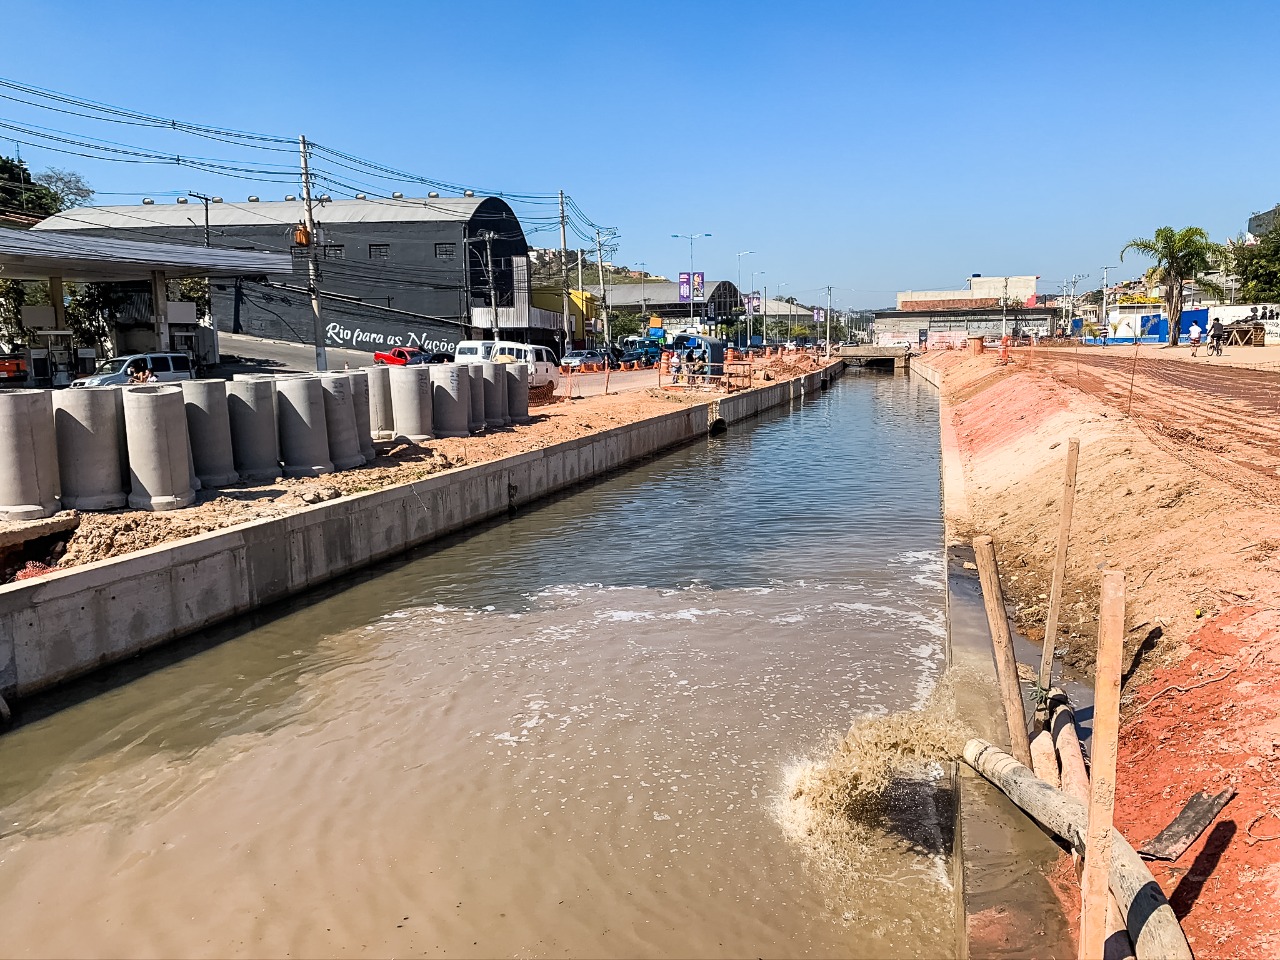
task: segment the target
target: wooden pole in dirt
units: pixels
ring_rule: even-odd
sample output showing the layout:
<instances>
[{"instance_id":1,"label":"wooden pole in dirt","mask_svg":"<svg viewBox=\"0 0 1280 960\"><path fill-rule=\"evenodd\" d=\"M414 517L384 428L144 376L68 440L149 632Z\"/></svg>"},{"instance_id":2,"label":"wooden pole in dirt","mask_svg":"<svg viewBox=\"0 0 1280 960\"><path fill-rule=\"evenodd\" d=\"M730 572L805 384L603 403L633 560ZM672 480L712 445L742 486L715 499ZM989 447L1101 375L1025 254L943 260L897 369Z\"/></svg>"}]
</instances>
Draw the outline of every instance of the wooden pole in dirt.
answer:
<instances>
[{"instance_id":1,"label":"wooden pole in dirt","mask_svg":"<svg viewBox=\"0 0 1280 960\"><path fill-rule=\"evenodd\" d=\"M1007 718L1013 757L1029 768L1032 764L1025 713L998 570L993 539L989 535L975 537L973 543L984 600L984 604L993 640L996 667L1004 709Z\"/></svg>"},{"instance_id":2,"label":"wooden pole in dirt","mask_svg":"<svg viewBox=\"0 0 1280 960\"><path fill-rule=\"evenodd\" d=\"M1094 717L1091 756L1091 787L1082 890L1082 913L1079 957L1083 960L1103 960L1107 932L1108 882L1111 870L1111 837L1115 794L1122 649L1125 629L1125 587L1123 570L1106 570L1102 575L1098 646L1095 675Z\"/></svg>"},{"instance_id":3,"label":"wooden pole in dirt","mask_svg":"<svg viewBox=\"0 0 1280 960\"><path fill-rule=\"evenodd\" d=\"M1054 651L1056 642L1075 493L1079 443L1078 438L1069 438L1057 550L1053 572L1038 681L1040 704L1037 710L1037 718L1042 726L1048 723L1047 695L1051 682Z\"/></svg>"}]
</instances>

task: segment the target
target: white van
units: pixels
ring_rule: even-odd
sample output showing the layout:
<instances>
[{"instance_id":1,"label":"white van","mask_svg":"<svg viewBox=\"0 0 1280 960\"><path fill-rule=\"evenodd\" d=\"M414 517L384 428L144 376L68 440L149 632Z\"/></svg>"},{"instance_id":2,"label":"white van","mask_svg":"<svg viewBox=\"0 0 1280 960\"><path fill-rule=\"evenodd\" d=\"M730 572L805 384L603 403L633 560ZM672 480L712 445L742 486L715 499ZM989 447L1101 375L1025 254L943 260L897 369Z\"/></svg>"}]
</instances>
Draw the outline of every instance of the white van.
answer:
<instances>
[{"instance_id":1,"label":"white van","mask_svg":"<svg viewBox=\"0 0 1280 960\"><path fill-rule=\"evenodd\" d=\"M456 363L474 363L489 360L496 362L517 362L530 364L530 387L537 387L550 383L554 385L558 383L558 366L551 350L544 346L507 341L459 341L454 352Z\"/></svg>"},{"instance_id":2,"label":"white van","mask_svg":"<svg viewBox=\"0 0 1280 960\"><path fill-rule=\"evenodd\" d=\"M525 363L530 366L530 387L537 387L549 383L553 385L558 384L558 369L554 355L549 348L544 346L502 341L493 342L490 358L495 362L510 362Z\"/></svg>"},{"instance_id":3,"label":"white van","mask_svg":"<svg viewBox=\"0 0 1280 960\"><path fill-rule=\"evenodd\" d=\"M185 353L152 353L148 354L130 354L99 362L93 373L72 382L71 387L83 387L121 385L129 383L128 369L136 363L149 367L158 382L170 382L193 379L194 375L190 359Z\"/></svg>"}]
</instances>

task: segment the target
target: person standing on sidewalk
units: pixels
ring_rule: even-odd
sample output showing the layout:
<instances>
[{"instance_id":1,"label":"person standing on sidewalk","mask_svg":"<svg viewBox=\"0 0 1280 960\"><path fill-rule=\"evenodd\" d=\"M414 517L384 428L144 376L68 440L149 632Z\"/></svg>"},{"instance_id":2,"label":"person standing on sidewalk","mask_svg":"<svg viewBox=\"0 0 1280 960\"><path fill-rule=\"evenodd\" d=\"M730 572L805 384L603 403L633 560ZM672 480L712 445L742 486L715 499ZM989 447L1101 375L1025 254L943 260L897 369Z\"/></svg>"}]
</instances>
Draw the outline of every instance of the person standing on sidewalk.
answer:
<instances>
[{"instance_id":1,"label":"person standing on sidewalk","mask_svg":"<svg viewBox=\"0 0 1280 960\"><path fill-rule=\"evenodd\" d=\"M1203 332L1197 322L1193 320L1189 329L1189 342L1191 346L1191 356L1196 357L1200 345Z\"/></svg>"}]
</instances>

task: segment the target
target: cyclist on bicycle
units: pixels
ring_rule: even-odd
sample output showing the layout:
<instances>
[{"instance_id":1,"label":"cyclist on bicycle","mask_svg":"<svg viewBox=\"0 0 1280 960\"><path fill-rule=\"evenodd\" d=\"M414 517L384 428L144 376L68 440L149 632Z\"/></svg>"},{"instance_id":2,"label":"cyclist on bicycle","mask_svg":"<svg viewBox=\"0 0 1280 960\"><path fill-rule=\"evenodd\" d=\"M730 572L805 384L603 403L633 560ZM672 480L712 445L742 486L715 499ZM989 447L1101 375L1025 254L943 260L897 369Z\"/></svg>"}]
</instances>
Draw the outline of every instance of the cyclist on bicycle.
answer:
<instances>
[{"instance_id":1,"label":"cyclist on bicycle","mask_svg":"<svg viewBox=\"0 0 1280 960\"><path fill-rule=\"evenodd\" d=\"M1222 342L1224 335L1222 323L1219 318L1214 318L1209 329L1209 338L1211 346L1211 352L1221 355L1222 346Z\"/></svg>"}]
</instances>

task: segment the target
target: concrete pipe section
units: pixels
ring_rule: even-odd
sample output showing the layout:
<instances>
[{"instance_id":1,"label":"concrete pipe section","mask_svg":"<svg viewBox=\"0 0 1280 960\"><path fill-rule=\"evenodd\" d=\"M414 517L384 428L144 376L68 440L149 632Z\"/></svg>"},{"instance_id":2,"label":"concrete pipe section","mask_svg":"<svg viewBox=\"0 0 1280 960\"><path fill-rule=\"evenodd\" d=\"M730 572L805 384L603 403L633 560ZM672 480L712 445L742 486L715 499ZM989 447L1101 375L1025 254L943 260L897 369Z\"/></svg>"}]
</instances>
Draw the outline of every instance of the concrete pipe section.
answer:
<instances>
[{"instance_id":1,"label":"concrete pipe section","mask_svg":"<svg viewBox=\"0 0 1280 960\"><path fill-rule=\"evenodd\" d=\"M0 519L13 520L41 519L59 511L59 471L54 426L54 409L51 390L0 390Z\"/></svg>"},{"instance_id":2,"label":"concrete pipe section","mask_svg":"<svg viewBox=\"0 0 1280 960\"><path fill-rule=\"evenodd\" d=\"M502 427L510 424L507 408L506 364L486 361L479 365L483 371L485 399L485 422L488 427Z\"/></svg>"},{"instance_id":3,"label":"concrete pipe section","mask_svg":"<svg viewBox=\"0 0 1280 960\"><path fill-rule=\"evenodd\" d=\"M219 379L181 381L195 474L202 487L213 488L227 486L238 483L240 478L235 466L227 396L227 381Z\"/></svg>"},{"instance_id":4,"label":"concrete pipe section","mask_svg":"<svg viewBox=\"0 0 1280 960\"><path fill-rule=\"evenodd\" d=\"M394 433L417 443L432 438L432 390L429 366L425 365L389 367Z\"/></svg>"},{"instance_id":5,"label":"concrete pipe section","mask_svg":"<svg viewBox=\"0 0 1280 960\"><path fill-rule=\"evenodd\" d=\"M370 399L370 381L368 372L363 369L346 371L350 381L353 406L355 416L357 437L361 453L367 463L372 462L376 455L372 441L372 433Z\"/></svg>"},{"instance_id":6,"label":"concrete pipe section","mask_svg":"<svg viewBox=\"0 0 1280 960\"><path fill-rule=\"evenodd\" d=\"M234 468L245 482L272 482L281 476L276 403L276 385L271 379L254 377L243 379L238 376L227 385L227 407L230 426Z\"/></svg>"},{"instance_id":7,"label":"concrete pipe section","mask_svg":"<svg viewBox=\"0 0 1280 960\"><path fill-rule=\"evenodd\" d=\"M529 401L529 380L530 368L528 364L513 363L504 365L507 371L507 389L508 415L511 422L517 424L527 424L532 421L528 411Z\"/></svg>"},{"instance_id":8,"label":"concrete pipe section","mask_svg":"<svg viewBox=\"0 0 1280 960\"><path fill-rule=\"evenodd\" d=\"M56 391L53 397L55 431L63 508L92 511L116 509L126 506L127 499L122 452L124 429L120 389L116 387L91 387Z\"/></svg>"},{"instance_id":9,"label":"concrete pipe section","mask_svg":"<svg viewBox=\"0 0 1280 960\"><path fill-rule=\"evenodd\" d=\"M344 372L318 373L323 391L324 409L329 446L330 458L336 470L344 470L363 465L366 459L361 452L357 431L354 403L349 375Z\"/></svg>"},{"instance_id":10,"label":"concrete pipe section","mask_svg":"<svg viewBox=\"0 0 1280 960\"><path fill-rule=\"evenodd\" d=\"M379 364L362 368L368 374L370 421L372 436L376 439L391 439L394 435L394 426L390 382L390 367Z\"/></svg>"},{"instance_id":11,"label":"concrete pipe section","mask_svg":"<svg viewBox=\"0 0 1280 960\"><path fill-rule=\"evenodd\" d=\"M462 365L470 379L471 397L469 416L469 429L471 433L481 432L486 427L485 404L485 384L482 365L478 363Z\"/></svg>"},{"instance_id":12,"label":"concrete pipe section","mask_svg":"<svg viewBox=\"0 0 1280 960\"><path fill-rule=\"evenodd\" d=\"M128 505L135 509L166 511L188 506L195 501L195 490L192 484L190 447L183 391L178 385L142 386L126 387L122 392L131 484Z\"/></svg>"},{"instance_id":13,"label":"concrete pipe section","mask_svg":"<svg viewBox=\"0 0 1280 960\"><path fill-rule=\"evenodd\" d=\"M324 390L318 377L312 376L278 378L276 382L277 423L284 476L292 478L320 476L334 471L334 465L330 459L328 432L325 414Z\"/></svg>"},{"instance_id":14,"label":"concrete pipe section","mask_svg":"<svg viewBox=\"0 0 1280 960\"><path fill-rule=\"evenodd\" d=\"M433 420L433 429L436 437L467 437L470 431L470 410L471 388L470 375L465 365L453 364L430 365L432 386Z\"/></svg>"}]
</instances>

